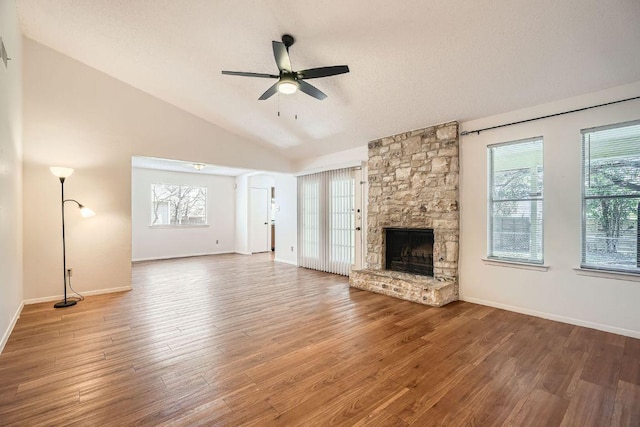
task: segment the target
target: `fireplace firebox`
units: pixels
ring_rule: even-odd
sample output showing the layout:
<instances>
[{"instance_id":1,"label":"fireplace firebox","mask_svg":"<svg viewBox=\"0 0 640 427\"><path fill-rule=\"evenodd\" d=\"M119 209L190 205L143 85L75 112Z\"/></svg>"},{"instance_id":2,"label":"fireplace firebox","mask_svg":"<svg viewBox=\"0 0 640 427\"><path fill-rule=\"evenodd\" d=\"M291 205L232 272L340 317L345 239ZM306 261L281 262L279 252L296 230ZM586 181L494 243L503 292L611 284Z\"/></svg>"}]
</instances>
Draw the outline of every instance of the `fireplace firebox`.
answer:
<instances>
[{"instance_id":1,"label":"fireplace firebox","mask_svg":"<svg viewBox=\"0 0 640 427\"><path fill-rule=\"evenodd\" d=\"M433 277L433 256L434 234L433 229L385 228L386 240L385 254L386 262L386 269L394 271L404 272Z\"/></svg>"}]
</instances>

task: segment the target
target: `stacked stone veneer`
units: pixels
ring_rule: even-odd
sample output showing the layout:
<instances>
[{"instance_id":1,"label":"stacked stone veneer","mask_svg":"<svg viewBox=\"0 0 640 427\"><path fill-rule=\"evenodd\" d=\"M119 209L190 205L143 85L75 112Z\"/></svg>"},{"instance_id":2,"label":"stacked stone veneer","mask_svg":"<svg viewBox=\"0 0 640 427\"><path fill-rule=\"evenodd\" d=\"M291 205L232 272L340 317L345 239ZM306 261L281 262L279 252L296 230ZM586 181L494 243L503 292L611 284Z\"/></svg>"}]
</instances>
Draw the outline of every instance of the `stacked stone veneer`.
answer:
<instances>
[{"instance_id":1,"label":"stacked stone veneer","mask_svg":"<svg viewBox=\"0 0 640 427\"><path fill-rule=\"evenodd\" d=\"M441 306L458 299L459 201L459 146L457 121L380 139L369 142L368 179L369 192L368 201L367 257L368 269L351 272L350 286L429 305ZM430 277L385 270L385 227L434 229L434 277Z\"/></svg>"}]
</instances>

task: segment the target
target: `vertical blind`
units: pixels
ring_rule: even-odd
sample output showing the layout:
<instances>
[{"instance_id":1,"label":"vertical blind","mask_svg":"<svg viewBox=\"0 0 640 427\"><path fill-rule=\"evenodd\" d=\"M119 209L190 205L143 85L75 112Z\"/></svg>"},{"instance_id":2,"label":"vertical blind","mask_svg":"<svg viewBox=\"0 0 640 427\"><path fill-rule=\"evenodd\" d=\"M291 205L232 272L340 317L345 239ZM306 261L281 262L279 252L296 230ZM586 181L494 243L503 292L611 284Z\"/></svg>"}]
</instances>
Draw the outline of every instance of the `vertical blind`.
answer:
<instances>
[{"instance_id":1,"label":"vertical blind","mask_svg":"<svg viewBox=\"0 0 640 427\"><path fill-rule=\"evenodd\" d=\"M640 273L640 231L638 227L638 217L640 213L640 121L583 130L583 193L582 216L582 256L581 265L585 267L609 270L620 270Z\"/></svg>"},{"instance_id":2,"label":"vertical blind","mask_svg":"<svg viewBox=\"0 0 640 427\"><path fill-rule=\"evenodd\" d=\"M540 137L489 146L489 258L536 263L543 263L543 141Z\"/></svg>"},{"instance_id":3,"label":"vertical blind","mask_svg":"<svg viewBox=\"0 0 640 427\"><path fill-rule=\"evenodd\" d=\"M355 181L353 175L353 170L349 168L335 170L298 177L298 261L300 266L313 269L344 275L348 275L355 256L355 216L354 212L355 198Z\"/></svg>"}]
</instances>

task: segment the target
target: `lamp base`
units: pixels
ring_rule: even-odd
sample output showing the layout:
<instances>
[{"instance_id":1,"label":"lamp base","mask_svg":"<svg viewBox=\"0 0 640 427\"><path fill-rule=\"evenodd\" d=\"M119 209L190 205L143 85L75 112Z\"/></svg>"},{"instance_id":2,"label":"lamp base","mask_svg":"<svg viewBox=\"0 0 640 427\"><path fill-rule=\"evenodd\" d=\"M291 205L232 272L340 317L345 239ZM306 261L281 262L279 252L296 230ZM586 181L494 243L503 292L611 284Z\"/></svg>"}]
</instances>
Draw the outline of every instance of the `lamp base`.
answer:
<instances>
[{"instance_id":1,"label":"lamp base","mask_svg":"<svg viewBox=\"0 0 640 427\"><path fill-rule=\"evenodd\" d=\"M76 304L78 302L74 300L64 300L54 304L54 308L62 308L72 306Z\"/></svg>"}]
</instances>

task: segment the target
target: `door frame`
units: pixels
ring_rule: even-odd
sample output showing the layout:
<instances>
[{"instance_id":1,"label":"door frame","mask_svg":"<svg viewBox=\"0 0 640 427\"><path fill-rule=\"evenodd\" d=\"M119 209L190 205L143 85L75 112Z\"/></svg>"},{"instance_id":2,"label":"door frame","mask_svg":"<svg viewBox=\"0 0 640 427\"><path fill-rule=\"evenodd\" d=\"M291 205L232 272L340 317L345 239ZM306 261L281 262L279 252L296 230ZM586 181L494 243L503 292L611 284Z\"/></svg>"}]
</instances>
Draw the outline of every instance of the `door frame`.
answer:
<instances>
[{"instance_id":1,"label":"door frame","mask_svg":"<svg viewBox=\"0 0 640 427\"><path fill-rule=\"evenodd\" d=\"M249 253L259 253L270 252L271 232L270 220L271 216L271 205L270 188L260 187L249 187L249 231L248 235L249 239ZM265 245L265 251L254 251L253 240L253 225L254 205L255 203L253 195L254 194L253 190L259 190L263 191L265 195L264 202L266 205L266 223L265 225L267 229Z\"/></svg>"}]
</instances>

